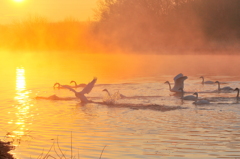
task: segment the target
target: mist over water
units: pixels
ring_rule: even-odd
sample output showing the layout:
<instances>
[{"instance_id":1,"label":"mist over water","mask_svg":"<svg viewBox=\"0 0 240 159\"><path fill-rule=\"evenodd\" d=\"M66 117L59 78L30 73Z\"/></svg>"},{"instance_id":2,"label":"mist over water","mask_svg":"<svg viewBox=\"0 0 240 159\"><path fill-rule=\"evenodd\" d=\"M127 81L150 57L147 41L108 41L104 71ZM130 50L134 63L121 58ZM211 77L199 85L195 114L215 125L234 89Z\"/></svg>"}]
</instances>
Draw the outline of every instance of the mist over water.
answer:
<instances>
[{"instance_id":1,"label":"mist over water","mask_svg":"<svg viewBox=\"0 0 240 159\"><path fill-rule=\"evenodd\" d=\"M239 145L238 141L239 129L239 106L236 102L236 92L222 93L206 93L217 89L217 84L202 86L200 76L204 75L207 80L218 80L226 83L222 86L230 86L234 88L239 86L239 77L237 73L238 55L155 55L123 54L84 54L72 53L68 56L63 52L59 52L56 57L54 53L42 52L35 56L31 53L14 54L7 52L2 52L1 65L2 70L0 72L3 79L0 88L4 93L1 97L0 103L2 109L0 126L2 126L1 137L7 140L13 140L17 148L12 152L19 158L37 158L42 154L46 155L53 144L53 148L48 154L57 157L56 152L61 153L57 145L57 141L60 148L67 157L71 158L71 154L76 157L80 154L80 158L98 158L106 145L103 155L106 158L158 158L163 156L167 158L180 157L188 159L196 157L207 158L239 156ZM79 83L89 83L94 77L98 78L96 85L87 97L96 102L103 102L106 95L103 89L108 89L111 94L119 92L127 97L123 99L117 99L114 105L95 104L91 103L82 106L78 99L62 100L36 99L37 96L48 97L54 94L62 98L70 97L74 99L74 94L68 90L60 89L53 89L53 83L70 84L70 80L75 80ZM193 94L187 92L207 92L199 93L199 97L210 100L212 104L204 106L196 106L190 101L181 102L180 96L173 96L164 82L168 80L173 84L173 77L180 72L189 77L185 82L186 95ZM7 135L10 131L11 136Z\"/></svg>"}]
</instances>

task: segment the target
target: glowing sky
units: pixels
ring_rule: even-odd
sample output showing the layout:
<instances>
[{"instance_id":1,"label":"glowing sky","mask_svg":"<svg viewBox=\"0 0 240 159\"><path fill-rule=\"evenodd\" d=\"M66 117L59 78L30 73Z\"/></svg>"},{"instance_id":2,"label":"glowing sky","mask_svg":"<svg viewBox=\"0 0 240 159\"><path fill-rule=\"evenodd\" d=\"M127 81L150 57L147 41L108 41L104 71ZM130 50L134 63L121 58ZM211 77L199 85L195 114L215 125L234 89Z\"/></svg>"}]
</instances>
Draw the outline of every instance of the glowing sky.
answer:
<instances>
[{"instance_id":1,"label":"glowing sky","mask_svg":"<svg viewBox=\"0 0 240 159\"><path fill-rule=\"evenodd\" d=\"M1 5L0 14L0 24L13 23L11 22L27 19L27 17L32 16L36 16L34 15L40 16L52 21L57 21L62 20L69 17L74 18L81 21L92 20L93 18L93 13L94 15L93 9L96 8L96 4L97 0L42 0L23 0L20 2L15 1L17 0L0 0L0 7Z\"/></svg>"}]
</instances>

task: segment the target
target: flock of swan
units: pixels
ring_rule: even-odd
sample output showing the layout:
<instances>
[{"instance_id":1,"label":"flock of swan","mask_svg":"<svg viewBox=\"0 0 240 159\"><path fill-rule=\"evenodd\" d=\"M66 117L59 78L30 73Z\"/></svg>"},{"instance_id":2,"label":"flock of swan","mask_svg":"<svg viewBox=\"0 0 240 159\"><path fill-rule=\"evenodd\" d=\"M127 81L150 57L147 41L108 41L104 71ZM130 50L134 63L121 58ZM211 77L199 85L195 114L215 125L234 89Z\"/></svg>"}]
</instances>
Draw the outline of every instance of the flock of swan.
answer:
<instances>
[{"instance_id":1,"label":"flock of swan","mask_svg":"<svg viewBox=\"0 0 240 159\"><path fill-rule=\"evenodd\" d=\"M198 105L209 104L210 102L210 101L203 99L199 99L198 96L198 92L193 93L193 95L184 96L184 82L188 77L183 75L182 73L181 73L174 77L174 86L175 87L171 88L171 85L169 81L164 82L169 85L169 89L171 92L180 93L181 93L181 99L184 100L191 100L195 101L192 103ZM228 86L221 88L220 86L220 82L218 81L205 81L203 76L199 77L202 78L202 84L213 84L217 83L218 85L218 87L217 92L226 91L237 91L237 97L236 95L237 101L239 98L239 89L237 88L234 89Z\"/></svg>"},{"instance_id":2,"label":"flock of swan","mask_svg":"<svg viewBox=\"0 0 240 159\"><path fill-rule=\"evenodd\" d=\"M169 85L169 89L171 92L180 93L181 93L181 99L184 100L190 100L194 101L193 104L199 105L204 104L208 104L211 102L210 101L203 99L199 99L198 96L198 92L193 93L193 95L190 95L184 96L184 81L189 78L188 77L183 75L184 74L180 73L173 78L174 82L174 86L172 88L169 81L164 82ZM71 81L70 84L74 82L74 86L70 85L62 85L58 83L56 83L54 84L54 88L58 88L60 89L64 88L69 90L73 92L77 98L81 99L81 103L86 103L93 102L93 101L86 99L88 98L84 95L90 93L94 86L97 80L97 78L94 78L92 81L87 84L80 84L78 85L75 81ZM203 76L199 77L202 79L202 84L212 84L217 83L218 85L218 92L223 91L237 91L237 101L239 97L239 90L238 88L234 89L230 87L225 87L221 88L220 86L220 82L218 81L205 81ZM127 97L117 92L111 95L107 89L103 89L103 91L107 92L108 95L113 105L116 99ZM78 92L73 88L80 88L78 87L83 87L82 91Z\"/></svg>"},{"instance_id":3,"label":"flock of swan","mask_svg":"<svg viewBox=\"0 0 240 159\"><path fill-rule=\"evenodd\" d=\"M70 84L74 83L74 86L68 85L62 85L59 83L58 82L54 84L53 88L54 86L54 88L63 89L66 87L76 88L80 87L84 87L87 85L83 83L81 84L77 84L77 82L75 81L71 81Z\"/></svg>"}]
</instances>

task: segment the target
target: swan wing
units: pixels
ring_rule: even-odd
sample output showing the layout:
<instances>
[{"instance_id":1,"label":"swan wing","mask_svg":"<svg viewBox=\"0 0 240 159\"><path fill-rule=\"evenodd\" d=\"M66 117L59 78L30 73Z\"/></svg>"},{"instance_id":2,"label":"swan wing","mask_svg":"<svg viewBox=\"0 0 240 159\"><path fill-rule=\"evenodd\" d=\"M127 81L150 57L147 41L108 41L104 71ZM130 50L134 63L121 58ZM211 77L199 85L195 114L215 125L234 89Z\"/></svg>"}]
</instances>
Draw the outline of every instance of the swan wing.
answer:
<instances>
[{"instance_id":1,"label":"swan wing","mask_svg":"<svg viewBox=\"0 0 240 159\"><path fill-rule=\"evenodd\" d=\"M65 88L66 88L75 93L77 93L76 90L74 90L71 86L65 85L60 85Z\"/></svg>"},{"instance_id":2,"label":"swan wing","mask_svg":"<svg viewBox=\"0 0 240 159\"><path fill-rule=\"evenodd\" d=\"M172 87L172 91L179 92L181 92L180 88L184 88L184 81L189 77L185 76L181 76L183 77L180 77L176 80L173 88Z\"/></svg>"},{"instance_id":3,"label":"swan wing","mask_svg":"<svg viewBox=\"0 0 240 159\"><path fill-rule=\"evenodd\" d=\"M187 95L189 96L184 96L183 99L186 100L196 100L197 98L198 97L191 95Z\"/></svg>"},{"instance_id":4,"label":"swan wing","mask_svg":"<svg viewBox=\"0 0 240 159\"><path fill-rule=\"evenodd\" d=\"M98 78L94 78L91 82L86 85L81 92L83 93L81 94L87 94L91 92L92 88L93 88L95 83L96 83L97 79Z\"/></svg>"},{"instance_id":5,"label":"swan wing","mask_svg":"<svg viewBox=\"0 0 240 159\"><path fill-rule=\"evenodd\" d=\"M174 77L174 81L176 82L176 80L184 76L183 75L181 72L180 74L179 74Z\"/></svg>"},{"instance_id":6,"label":"swan wing","mask_svg":"<svg viewBox=\"0 0 240 159\"><path fill-rule=\"evenodd\" d=\"M203 83L208 84L214 84L216 82L210 81L206 81Z\"/></svg>"},{"instance_id":7,"label":"swan wing","mask_svg":"<svg viewBox=\"0 0 240 159\"><path fill-rule=\"evenodd\" d=\"M198 103L196 104L202 105L211 103L207 100L200 100L196 102Z\"/></svg>"}]
</instances>

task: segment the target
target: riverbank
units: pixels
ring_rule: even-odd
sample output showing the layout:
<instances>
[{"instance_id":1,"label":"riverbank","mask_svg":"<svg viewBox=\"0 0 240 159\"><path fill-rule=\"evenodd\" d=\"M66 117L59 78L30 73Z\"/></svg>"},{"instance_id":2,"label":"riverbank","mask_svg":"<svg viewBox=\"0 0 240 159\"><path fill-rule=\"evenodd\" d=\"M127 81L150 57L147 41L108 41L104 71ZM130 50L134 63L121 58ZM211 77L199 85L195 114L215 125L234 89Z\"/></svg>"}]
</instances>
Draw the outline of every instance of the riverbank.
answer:
<instances>
[{"instance_id":1,"label":"riverbank","mask_svg":"<svg viewBox=\"0 0 240 159\"><path fill-rule=\"evenodd\" d=\"M0 141L0 158L3 159L15 159L12 154L11 154L8 152L14 149L14 145L13 147L10 142L6 142Z\"/></svg>"}]
</instances>

